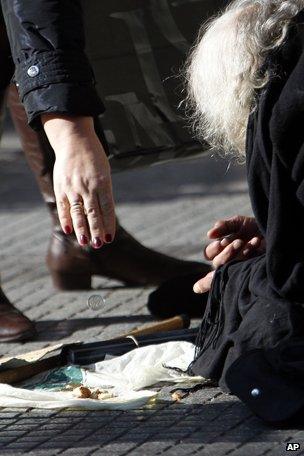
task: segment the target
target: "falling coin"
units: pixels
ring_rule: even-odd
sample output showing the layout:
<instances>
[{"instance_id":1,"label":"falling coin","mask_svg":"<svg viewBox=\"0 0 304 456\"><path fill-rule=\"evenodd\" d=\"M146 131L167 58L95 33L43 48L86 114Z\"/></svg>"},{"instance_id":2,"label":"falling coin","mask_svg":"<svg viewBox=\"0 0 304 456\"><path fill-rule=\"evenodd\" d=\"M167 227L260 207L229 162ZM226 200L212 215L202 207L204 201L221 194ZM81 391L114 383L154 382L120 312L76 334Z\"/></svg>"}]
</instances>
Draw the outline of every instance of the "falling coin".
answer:
<instances>
[{"instance_id":1,"label":"falling coin","mask_svg":"<svg viewBox=\"0 0 304 456\"><path fill-rule=\"evenodd\" d=\"M87 302L89 308L93 310L97 310L101 308L105 303L106 302L104 298L100 295L90 295Z\"/></svg>"}]
</instances>

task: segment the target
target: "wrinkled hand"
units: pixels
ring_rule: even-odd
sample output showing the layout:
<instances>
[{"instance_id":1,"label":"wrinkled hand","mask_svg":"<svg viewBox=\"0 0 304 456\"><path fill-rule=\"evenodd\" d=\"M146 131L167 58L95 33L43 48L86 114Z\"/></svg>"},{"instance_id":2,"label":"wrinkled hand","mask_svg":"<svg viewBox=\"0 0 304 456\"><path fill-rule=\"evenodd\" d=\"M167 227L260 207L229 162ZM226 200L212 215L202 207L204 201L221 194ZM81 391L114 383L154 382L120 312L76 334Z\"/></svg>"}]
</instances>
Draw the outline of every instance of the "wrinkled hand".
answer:
<instances>
[{"instance_id":1,"label":"wrinkled hand","mask_svg":"<svg viewBox=\"0 0 304 456\"><path fill-rule=\"evenodd\" d=\"M229 219L216 222L212 229L208 231L207 235L209 239L216 239L208 245L205 250L205 258L210 261L215 269L223 265L232 260L237 260L241 261L253 256L260 254L265 250L265 241L259 230L255 219L251 217L241 216L236 216ZM209 291L210 289L214 274L214 271L212 271L196 283L193 288L196 293L203 293Z\"/></svg>"},{"instance_id":2,"label":"wrinkled hand","mask_svg":"<svg viewBox=\"0 0 304 456\"><path fill-rule=\"evenodd\" d=\"M59 116L55 114L43 114L42 121L45 131L57 157L54 168L54 189L61 227L66 234L70 234L74 230L79 244L83 246L90 242L94 248L100 248L104 242L108 243L113 240L115 232L115 217L110 168L105 152L94 130L92 117L79 117Z\"/></svg>"}]
</instances>

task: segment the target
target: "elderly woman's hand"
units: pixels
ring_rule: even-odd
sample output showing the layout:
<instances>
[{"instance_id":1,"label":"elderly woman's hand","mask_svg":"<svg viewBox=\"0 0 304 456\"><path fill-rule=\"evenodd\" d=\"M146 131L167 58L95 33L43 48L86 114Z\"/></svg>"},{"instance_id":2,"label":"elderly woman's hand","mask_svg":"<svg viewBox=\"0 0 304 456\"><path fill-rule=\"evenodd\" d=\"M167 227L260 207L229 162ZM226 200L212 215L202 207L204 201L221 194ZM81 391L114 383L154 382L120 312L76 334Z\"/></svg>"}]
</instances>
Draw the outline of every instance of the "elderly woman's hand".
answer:
<instances>
[{"instance_id":1,"label":"elderly woman's hand","mask_svg":"<svg viewBox=\"0 0 304 456\"><path fill-rule=\"evenodd\" d=\"M223 265L232 260L244 260L254 255L261 254L265 249L265 241L259 230L255 219L251 217L241 216L236 216L229 219L216 222L212 229L208 231L207 235L209 239L216 239L208 245L205 250L205 258L210 261L215 269ZM193 288L196 293L203 293L209 291L210 289L214 274L214 270L196 283Z\"/></svg>"},{"instance_id":2,"label":"elderly woman's hand","mask_svg":"<svg viewBox=\"0 0 304 456\"><path fill-rule=\"evenodd\" d=\"M104 149L94 131L93 119L89 117L75 117L52 114L45 114L41 116L44 128L56 156L56 160L54 168L54 188L60 222L63 230L68 235L74 230L80 245L86 245L91 241L93 248L100 248L104 242L108 243L113 240L115 232L115 217L110 168Z\"/></svg>"}]
</instances>

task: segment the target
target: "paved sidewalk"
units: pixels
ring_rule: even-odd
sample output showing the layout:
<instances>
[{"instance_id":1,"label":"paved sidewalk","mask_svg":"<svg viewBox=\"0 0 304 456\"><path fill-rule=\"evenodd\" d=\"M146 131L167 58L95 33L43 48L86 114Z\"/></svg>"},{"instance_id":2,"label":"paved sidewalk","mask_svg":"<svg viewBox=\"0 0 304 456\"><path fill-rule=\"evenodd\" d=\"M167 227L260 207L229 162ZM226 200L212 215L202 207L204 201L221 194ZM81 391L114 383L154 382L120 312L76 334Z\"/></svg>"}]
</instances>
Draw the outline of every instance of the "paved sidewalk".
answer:
<instances>
[{"instance_id":1,"label":"paved sidewalk","mask_svg":"<svg viewBox=\"0 0 304 456\"><path fill-rule=\"evenodd\" d=\"M268 427L251 415L247 408L234 397L222 394L218 388L206 388L177 403L171 401L169 387L163 387L157 406L129 412L82 412L76 411L0 410L0 456L11 454L84 456L89 455L173 455L240 456L285 455L286 442L299 442L304 447L304 431ZM44 261L50 228L50 220L14 136L5 136L0 158L0 252L3 286L11 300L31 318L37 320L39 339L33 343L0 345L0 355L16 353L44 347L57 341L93 340L115 336L150 320L146 307L146 299L151 288L124 288L118 283L100 278L94 280L94 285L107 300L104 308L95 312L87 308L86 299L93 292L59 293L53 289ZM227 171L227 162L205 157L195 161L130 172L115 176L114 183L118 211L122 224L147 245L169 254L188 259L200 259L206 231L217 218L241 213L248 214L250 210L243 169L233 166Z\"/></svg>"}]
</instances>

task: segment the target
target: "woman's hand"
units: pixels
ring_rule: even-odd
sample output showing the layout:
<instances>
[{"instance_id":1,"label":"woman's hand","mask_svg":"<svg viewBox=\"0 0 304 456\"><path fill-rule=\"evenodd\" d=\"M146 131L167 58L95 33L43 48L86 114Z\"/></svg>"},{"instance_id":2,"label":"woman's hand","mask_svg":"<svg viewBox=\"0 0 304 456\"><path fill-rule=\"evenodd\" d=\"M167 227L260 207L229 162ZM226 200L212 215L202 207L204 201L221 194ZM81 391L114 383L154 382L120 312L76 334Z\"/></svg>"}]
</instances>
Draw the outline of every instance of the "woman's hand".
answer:
<instances>
[{"instance_id":1,"label":"woman's hand","mask_svg":"<svg viewBox=\"0 0 304 456\"><path fill-rule=\"evenodd\" d=\"M255 219L251 217L241 216L236 216L229 219L216 222L212 229L208 231L207 235L209 239L216 239L208 245L205 250L205 258L210 261L215 269L223 265L232 260L244 260L254 255L261 254L265 249L265 241L259 230ZM210 290L214 274L214 270L202 279L195 284L193 289L197 293L203 293Z\"/></svg>"},{"instance_id":2,"label":"woman's hand","mask_svg":"<svg viewBox=\"0 0 304 456\"><path fill-rule=\"evenodd\" d=\"M83 246L90 242L94 248L100 248L104 242L108 243L113 240L115 232L115 217L110 168L104 149L94 131L93 119L89 117L79 117L63 116L55 114L43 114L42 121L45 131L56 156L53 179L59 218L63 231L68 235L74 230L79 244Z\"/></svg>"}]
</instances>

